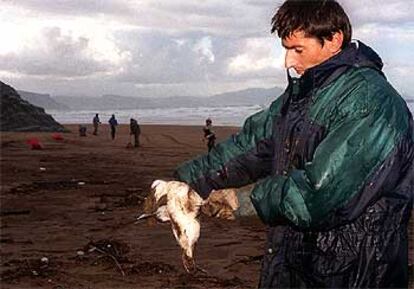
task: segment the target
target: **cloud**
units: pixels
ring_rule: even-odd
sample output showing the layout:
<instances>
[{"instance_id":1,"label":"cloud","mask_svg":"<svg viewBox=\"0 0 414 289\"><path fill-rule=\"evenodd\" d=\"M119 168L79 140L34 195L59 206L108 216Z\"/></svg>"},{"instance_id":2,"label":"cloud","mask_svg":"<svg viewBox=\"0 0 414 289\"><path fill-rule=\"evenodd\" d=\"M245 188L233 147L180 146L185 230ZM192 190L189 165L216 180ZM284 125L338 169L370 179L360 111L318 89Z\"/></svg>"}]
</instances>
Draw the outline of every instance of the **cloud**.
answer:
<instances>
[{"instance_id":1,"label":"cloud","mask_svg":"<svg viewBox=\"0 0 414 289\"><path fill-rule=\"evenodd\" d=\"M273 38L249 38L244 40L244 42L238 54L231 58L228 67L228 73L232 75L248 74L253 73L257 75L269 77L269 71L273 76L276 69L283 69L283 53L282 49L278 49Z\"/></svg>"},{"instance_id":2,"label":"cloud","mask_svg":"<svg viewBox=\"0 0 414 289\"><path fill-rule=\"evenodd\" d=\"M118 35L117 45L124 51L128 51L131 57L127 62L123 63L122 69L115 77L118 81L135 83L136 84L167 83L173 84L181 82L185 83L204 80L205 66L215 61L214 57L211 39L202 35L190 38L182 37L178 38L158 33L141 33L137 35L133 32L123 32L122 35ZM134 37L134 42L129 41L130 37Z\"/></svg>"},{"instance_id":3,"label":"cloud","mask_svg":"<svg viewBox=\"0 0 414 289\"><path fill-rule=\"evenodd\" d=\"M207 61L209 63L214 63L215 59L214 53L212 51L212 44L211 37L207 36L200 39L196 44L195 42L194 50L199 56L200 64Z\"/></svg>"},{"instance_id":4,"label":"cloud","mask_svg":"<svg viewBox=\"0 0 414 289\"><path fill-rule=\"evenodd\" d=\"M202 2L198 1L186 0L163 1L141 0L130 1L126 0L109 1L91 0L75 0L71 1L53 0L21 0L7 2L6 9L11 10L24 10L26 17L36 17L40 14L52 20L82 17L103 17L108 21L133 27L138 27L169 32L192 31L208 33L214 35L246 34L269 33L269 27L264 30L259 29L263 23L269 26L271 10L266 10L255 2L240 0L227 1L211 0ZM273 3L269 0L269 7L274 7Z\"/></svg>"},{"instance_id":5,"label":"cloud","mask_svg":"<svg viewBox=\"0 0 414 289\"><path fill-rule=\"evenodd\" d=\"M112 1L90 0L72 0L68 1L64 0L20 0L16 1L8 0L2 0L3 4L10 9L23 9L34 14L41 14L54 17L56 16L61 17L66 15L75 16L95 16L100 14L117 15L129 15L131 12L129 1L122 0ZM141 1L137 1L138 5Z\"/></svg>"},{"instance_id":6,"label":"cloud","mask_svg":"<svg viewBox=\"0 0 414 289\"><path fill-rule=\"evenodd\" d=\"M349 14L349 15L354 26L357 26L369 23L379 23L383 25L391 25L413 23L414 5L406 0L390 0L386 1L366 0L363 3L358 0L339 0Z\"/></svg>"},{"instance_id":7,"label":"cloud","mask_svg":"<svg viewBox=\"0 0 414 289\"><path fill-rule=\"evenodd\" d=\"M6 54L0 55L0 66L2 70L6 70L24 75L64 77L81 77L91 75L97 73L109 73L125 55L120 55L114 58L113 55L107 55L91 44L91 40L83 36L75 37L69 33L64 34L59 27L50 27L42 30L38 37L34 37L28 45L18 53L10 52Z\"/></svg>"},{"instance_id":8,"label":"cloud","mask_svg":"<svg viewBox=\"0 0 414 289\"><path fill-rule=\"evenodd\" d=\"M390 63L383 68L385 72L388 80L398 91L402 96L414 98L414 92L412 88L412 81L409 81L410 76L414 73L414 65L411 63L403 63L398 61Z\"/></svg>"}]
</instances>

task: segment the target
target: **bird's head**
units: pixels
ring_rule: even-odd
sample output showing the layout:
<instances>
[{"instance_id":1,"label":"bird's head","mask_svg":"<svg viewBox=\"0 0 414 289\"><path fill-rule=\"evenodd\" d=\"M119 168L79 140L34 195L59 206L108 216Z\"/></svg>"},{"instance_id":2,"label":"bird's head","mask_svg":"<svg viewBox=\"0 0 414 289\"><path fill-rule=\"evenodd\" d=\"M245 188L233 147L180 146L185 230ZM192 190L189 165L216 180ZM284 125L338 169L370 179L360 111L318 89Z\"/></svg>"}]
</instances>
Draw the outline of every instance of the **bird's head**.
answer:
<instances>
[{"instance_id":1,"label":"bird's head","mask_svg":"<svg viewBox=\"0 0 414 289\"><path fill-rule=\"evenodd\" d=\"M166 196L168 192L167 187L167 182L163 180L159 180L160 179L153 181L153 183L151 185L151 193L154 197L156 203L158 203L162 197Z\"/></svg>"}]
</instances>

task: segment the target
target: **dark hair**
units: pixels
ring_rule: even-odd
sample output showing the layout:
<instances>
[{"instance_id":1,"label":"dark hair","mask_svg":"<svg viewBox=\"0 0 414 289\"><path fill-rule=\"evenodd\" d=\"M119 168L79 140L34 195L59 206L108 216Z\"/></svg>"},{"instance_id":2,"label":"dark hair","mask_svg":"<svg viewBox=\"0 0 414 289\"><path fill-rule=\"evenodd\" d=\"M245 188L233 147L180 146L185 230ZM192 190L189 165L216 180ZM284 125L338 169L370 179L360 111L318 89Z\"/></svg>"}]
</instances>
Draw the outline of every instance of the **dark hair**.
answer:
<instances>
[{"instance_id":1,"label":"dark hair","mask_svg":"<svg viewBox=\"0 0 414 289\"><path fill-rule=\"evenodd\" d=\"M272 24L271 33L277 32L278 36L283 39L291 35L298 30L302 30L305 34L306 37L314 37L318 39L323 46L324 44L324 39L332 40L333 34L337 32L342 31L344 37L342 47L343 48L350 43L352 35L352 28L348 16L340 5L334 0L286 0L281 6L272 18Z\"/></svg>"}]
</instances>

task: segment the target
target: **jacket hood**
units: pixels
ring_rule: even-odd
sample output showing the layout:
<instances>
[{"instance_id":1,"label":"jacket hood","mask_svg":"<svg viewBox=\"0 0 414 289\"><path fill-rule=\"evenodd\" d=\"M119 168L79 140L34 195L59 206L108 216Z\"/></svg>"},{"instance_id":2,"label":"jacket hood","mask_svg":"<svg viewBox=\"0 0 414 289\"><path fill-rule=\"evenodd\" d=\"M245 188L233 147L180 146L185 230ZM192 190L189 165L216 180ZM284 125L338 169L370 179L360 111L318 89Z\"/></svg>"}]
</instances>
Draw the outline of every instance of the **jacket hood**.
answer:
<instances>
[{"instance_id":1,"label":"jacket hood","mask_svg":"<svg viewBox=\"0 0 414 289\"><path fill-rule=\"evenodd\" d=\"M321 64L310 69L315 71L316 74L319 70L324 70L332 66L344 66L365 67L369 67L381 71L383 66L382 60L376 52L371 48L360 41L357 40L353 41L339 53Z\"/></svg>"}]
</instances>

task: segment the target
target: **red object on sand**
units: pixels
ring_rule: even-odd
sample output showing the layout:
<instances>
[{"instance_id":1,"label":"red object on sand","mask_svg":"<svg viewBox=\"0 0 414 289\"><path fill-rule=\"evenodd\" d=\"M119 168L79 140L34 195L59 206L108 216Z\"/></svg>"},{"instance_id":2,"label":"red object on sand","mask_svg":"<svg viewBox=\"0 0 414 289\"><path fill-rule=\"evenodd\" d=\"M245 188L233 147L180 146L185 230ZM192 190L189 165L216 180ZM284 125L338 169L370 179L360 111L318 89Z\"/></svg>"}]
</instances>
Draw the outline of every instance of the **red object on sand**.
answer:
<instances>
[{"instance_id":1,"label":"red object on sand","mask_svg":"<svg viewBox=\"0 0 414 289\"><path fill-rule=\"evenodd\" d=\"M32 150L39 150L43 149L43 147L39 140L40 139L35 138L31 138L27 140L27 144L29 144Z\"/></svg>"},{"instance_id":2,"label":"red object on sand","mask_svg":"<svg viewBox=\"0 0 414 289\"><path fill-rule=\"evenodd\" d=\"M53 133L52 136L53 139L59 141L63 140L64 139L62 135L59 133Z\"/></svg>"}]
</instances>

